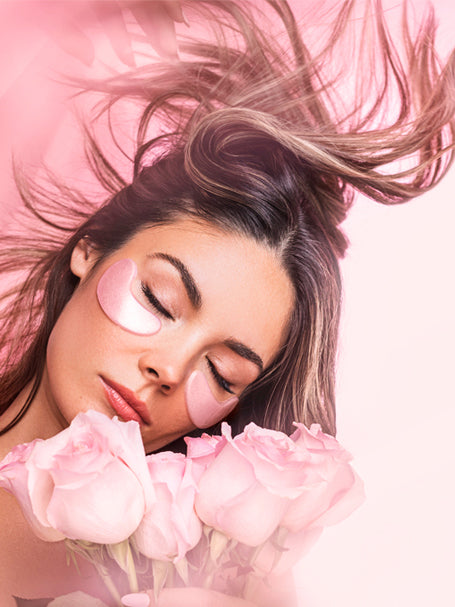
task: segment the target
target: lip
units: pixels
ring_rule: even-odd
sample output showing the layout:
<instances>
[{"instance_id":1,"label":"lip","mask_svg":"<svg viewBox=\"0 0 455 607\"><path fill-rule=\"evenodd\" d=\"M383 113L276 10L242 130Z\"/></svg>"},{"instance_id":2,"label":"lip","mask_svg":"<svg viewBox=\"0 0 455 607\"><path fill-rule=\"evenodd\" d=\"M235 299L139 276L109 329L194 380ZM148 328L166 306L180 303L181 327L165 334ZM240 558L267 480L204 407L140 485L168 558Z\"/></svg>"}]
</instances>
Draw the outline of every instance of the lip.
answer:
<instances>
[{"instance_id":1,"label":"lip","mask_svg":"<svg viewBox=\"0 0 455 607\"><path fill-rule=\"evenodd\" d=\"M109 380L101 376L100 377L106 395L110 405L125 421L129 421L133 420L146 425L151 425L151 418L145 403L137 398L133 391L109 379Z\"/></svg>"}]
</instances>

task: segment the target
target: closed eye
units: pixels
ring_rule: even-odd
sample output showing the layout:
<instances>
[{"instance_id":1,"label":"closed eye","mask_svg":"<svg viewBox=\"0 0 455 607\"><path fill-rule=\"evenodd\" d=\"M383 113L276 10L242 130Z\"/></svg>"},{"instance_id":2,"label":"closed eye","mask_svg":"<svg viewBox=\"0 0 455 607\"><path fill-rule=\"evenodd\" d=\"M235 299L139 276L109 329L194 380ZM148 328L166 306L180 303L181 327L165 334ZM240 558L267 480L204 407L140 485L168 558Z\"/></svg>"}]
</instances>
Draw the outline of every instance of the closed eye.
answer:
<instances>
[{"instance_id":1,"label":"closed eye","mask_svg":"<svg viewBox=\"0 0 455 607\"><path fill-rule=\"evenodd\" d=\"M206 358L209 369L215 380L222 389L231 394L235 394L232 389L232 385L228 382L221 376L212 362L207 356Z\"/></svg>"},{"instance_id":2,"label":"closed eye","mask_svg":"<svg viewBox=\"0 0 455 607\"><path fill-rule=\"evenodd\" d=\"M147 284L141 282L141 289L147 299L152 306L163 316L171 320L175 320L171 313L163 307L161 303L155 296L152 292Z\"/></svg>"}]
</instances>

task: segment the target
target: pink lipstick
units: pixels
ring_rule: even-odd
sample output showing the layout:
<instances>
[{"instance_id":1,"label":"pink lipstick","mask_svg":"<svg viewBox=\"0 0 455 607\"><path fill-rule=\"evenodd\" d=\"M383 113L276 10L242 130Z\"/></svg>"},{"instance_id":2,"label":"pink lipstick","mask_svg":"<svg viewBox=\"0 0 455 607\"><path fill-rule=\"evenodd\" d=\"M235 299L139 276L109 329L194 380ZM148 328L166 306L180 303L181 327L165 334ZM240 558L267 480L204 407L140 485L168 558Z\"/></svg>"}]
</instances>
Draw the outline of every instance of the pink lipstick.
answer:
<instances>
[{"instance_id":1,"label":"pink lipstick","mask_svg":"<svg viewBox=\"0 0 455 607\"><path fill-rule=\"evenodd\" d=\"M123 420L128 421L134 420L141 424L151 425L151 419L145 403L137 398L133 391L113 381L100 376L101 381L107 398L109 403L114 410Z\"/></svg>"}]
</instances>

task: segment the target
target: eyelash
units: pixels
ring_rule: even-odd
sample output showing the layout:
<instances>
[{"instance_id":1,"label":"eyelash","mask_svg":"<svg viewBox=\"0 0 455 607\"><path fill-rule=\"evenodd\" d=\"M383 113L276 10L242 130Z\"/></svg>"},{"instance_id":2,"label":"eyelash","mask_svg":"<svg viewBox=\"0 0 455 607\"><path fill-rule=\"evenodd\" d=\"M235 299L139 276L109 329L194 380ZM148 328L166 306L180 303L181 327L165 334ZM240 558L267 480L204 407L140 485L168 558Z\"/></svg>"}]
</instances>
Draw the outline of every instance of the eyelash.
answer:
<instances>
[{"instance_id":1,"label":"eyelash","mask_svg":"<svg viewBox=\"0 0 455 607\"><path fill-rule=\"evenodd\" d=\"M154 307L157 312L161 314L166 318L174 321L174 318L162 305L152 292L149 287L146 283L141 282L141 289L150 304ZM209 369L211 373L215 380L222 389L231 394L235 394L232 390L232 385L228 382L220 375L215 366L210 359L206 357Z\"/></svg>"},{"instance_id":2,"label":"eyelash","mask_svg":"<svg viewBox=\"0 0 455 607\"><path fill-rule=\"evenodd\" d=\"M141 289L151 305L162 315L166 318L171 320L175 320L173 316L166 310L152 292L147 284L141 282Z\"/></svg>"},{"instance_id":3,"label":"eyelash","mask_svg":"<svg viewBox=\"0 0 455 607\"><path fill-rule=\"evenodd\" d=\"M215 380L219 385L222 389L231 394L235 394L232 390L232 385L228 382L221 376L212 362L207 356L206 358L209 369L213 376Z\"/></svg>"}]
</instances>

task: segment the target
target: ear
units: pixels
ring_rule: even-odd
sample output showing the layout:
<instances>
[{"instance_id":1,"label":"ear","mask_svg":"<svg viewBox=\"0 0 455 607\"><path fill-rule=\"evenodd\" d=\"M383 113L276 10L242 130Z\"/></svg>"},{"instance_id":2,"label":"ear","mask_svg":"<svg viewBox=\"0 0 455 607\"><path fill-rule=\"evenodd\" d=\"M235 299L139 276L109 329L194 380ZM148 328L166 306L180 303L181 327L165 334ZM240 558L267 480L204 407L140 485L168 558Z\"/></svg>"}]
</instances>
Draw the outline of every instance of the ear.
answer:
<instances>
[{"instance_id":1,"label":"ear","mask_svg":"<svg viewBox=\"0 0 455 607\"><path fill-rule=\"evenodd\" d=\"M71 256L70 267L73 274L83 280L91 269L97 257L95 249L87 239L81 238L74 248Z\"/></svg>"}]
</instances>

